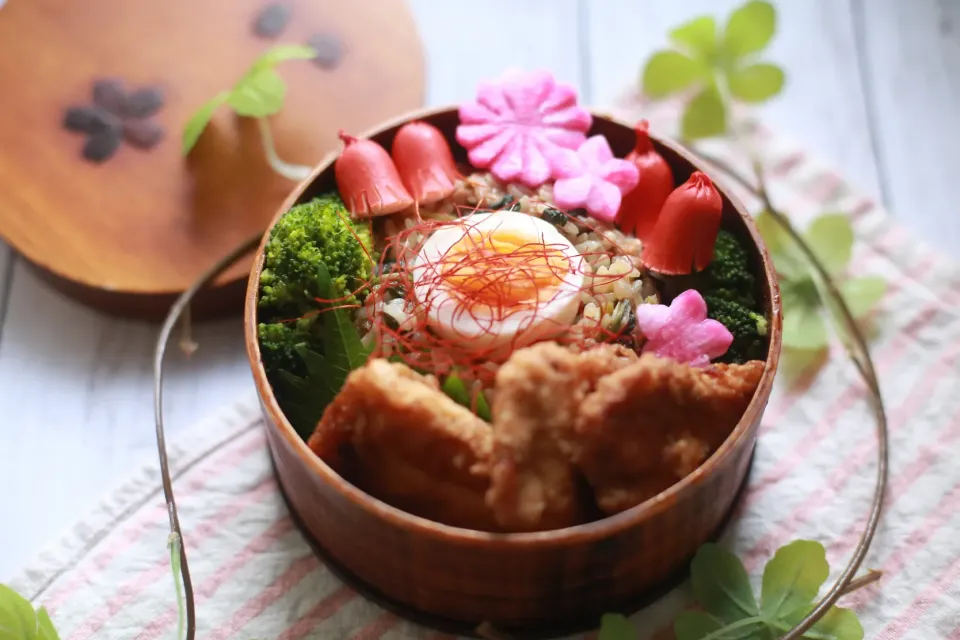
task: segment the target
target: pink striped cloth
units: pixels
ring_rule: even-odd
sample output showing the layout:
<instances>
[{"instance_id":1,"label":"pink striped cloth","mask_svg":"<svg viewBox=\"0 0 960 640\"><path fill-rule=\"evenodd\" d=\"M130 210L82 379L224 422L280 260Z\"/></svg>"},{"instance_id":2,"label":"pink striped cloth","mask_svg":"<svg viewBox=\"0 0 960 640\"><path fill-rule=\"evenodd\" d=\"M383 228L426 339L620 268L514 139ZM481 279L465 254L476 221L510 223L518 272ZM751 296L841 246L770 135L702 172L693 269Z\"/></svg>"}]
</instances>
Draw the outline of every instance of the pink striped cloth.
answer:
<instances>
[{"instance_id":1,"label":"pink striped cloth","mask_svg":"<svg viewBox=\"0 0 960 640\"><path fill-rule=\"evenodd\" d=\"M852 217L857 237L852 271L886 276L891 285L876 317L872 343L891 420L891 483L883 522L866 565L885 571L883 582L844 599L859 611L869 639L960 638L960 464L960 268L910 237L869 199L786 139L756 126L746 136L768 169L774 200L801 222L822 211L844 211ZM273 478L255 401L248 398L171 444L171 457L197 594L200 638L216 640L327 638L438 638L443 636L392 616L345 587L315 558L290 520ZM876 444L863 387L837 347L819 368L785 364L764 421L748 492L724 538L755 575L778 546L799 536L823 541L834 569L848 558L864 519L873 484ZM167 528L156 462L152 460L10 583L12 587L48 607L65 640L173 638L176 616L167 550ZM659 636L690 597L682 586L633 618L642 637ZM654 131L671 133L676 120L674 105L650 106L630 95L613 110L630 119L649 117ZM710 151L743 168L746 160L727 144L717 142ZM750 207L757 207L753 197L737 192Z\"/></svg>"}]
</instances>

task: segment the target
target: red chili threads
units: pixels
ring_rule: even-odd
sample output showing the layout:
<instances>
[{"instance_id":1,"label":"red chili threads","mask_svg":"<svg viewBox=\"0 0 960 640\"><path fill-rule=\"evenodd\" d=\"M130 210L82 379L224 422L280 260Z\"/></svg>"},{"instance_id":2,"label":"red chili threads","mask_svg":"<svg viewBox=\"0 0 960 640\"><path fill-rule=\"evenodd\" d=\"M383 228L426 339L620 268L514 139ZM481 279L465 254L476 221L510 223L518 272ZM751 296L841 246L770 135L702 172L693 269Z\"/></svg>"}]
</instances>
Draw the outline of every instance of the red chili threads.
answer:
<instances>
[{"instance_id":1,"label":"red chili threads","mask_svg":"<svg viewBox=\"0 0 960 640\"><path fill-rule=\"evenodd\" d=\"M639 169L639 180L636 187L624 196L616 222L624 232L630 233L642 240L646 240L656 223L664 204L674 187L674 177L669 165L666 161L655 149L649 136L649 125L647 120L642 120L635 126L636 138L635 148L625 157Z\"/></svg>"},{"instance_id":2,"label":"red chili threads","mask_svg":"<svg viewBox=\"0 0 960 640\"><path fill-rule=\"evenodd\" d=\"M683 275L704 269L712 260L714 246L721 222L722 206L721 196L711 181L704 173L698 171L693 173L685 183L674 189L665 201L656 224L643 246L642 259L647 269L668 275Z\"/></svg>"},{"instance_id":3,"label":"red chili threads","mask_svg":"<svg viewBox=\"0 0 960 640\"><path fill-rule=\"evenodd\" d=\"M384 255L406 256L394 270L381 265L382 282L374 288L364 302L375 356L395 358L418 370L443 376L454 370L466 382L476 382L485 388L492 385L496 370L490 363L502 361L524 342L524 332L538 322L553 322L539 315L540 309L562 293L561 288L551 291L543 284L553 279L559 281L569 273L569 259L558 260L558 247L536 242L523 243L504 251L492 251L485 236L471 230L468 218L447 222L424 220L388 238ZM447 252L425 265L418 253L422 238L452 225L463 229L463 249L454 255ZM616 331L603 328L598 323L594 326L556 327L557 342L582 347L616 338ZM429 318L441 310L478 333L477 339L465 339L434 329ZM527 313L516 336L505 346L502 341L492 346L481 338L496 334L500 324L522 313ZM612 283L622 276L592 274L592 286ZM385 309L388 305L402 308L400 323ZM590 299L590 285L586 285L578 292L584 302ZM596 252L608 256L618 256L618 246ZM419 269L416 288L412 276L415 265ZM442 309L438 305L451 305Z\"/></svg>"}]
</instances>

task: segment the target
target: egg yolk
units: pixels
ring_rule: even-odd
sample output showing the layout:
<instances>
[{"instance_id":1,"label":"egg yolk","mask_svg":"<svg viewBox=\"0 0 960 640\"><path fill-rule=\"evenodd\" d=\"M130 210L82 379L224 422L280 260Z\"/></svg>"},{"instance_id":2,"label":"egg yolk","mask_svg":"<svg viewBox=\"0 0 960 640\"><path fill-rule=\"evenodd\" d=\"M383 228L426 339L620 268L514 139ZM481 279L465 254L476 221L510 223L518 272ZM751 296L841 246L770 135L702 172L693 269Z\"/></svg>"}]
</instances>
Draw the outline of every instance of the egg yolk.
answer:
<instances>
[{"instance_id":1,"label":"egg yolk","mask_svg":"<svg viewBox=\"0 0 960 640\"><path fill-rule=\"evenodd\" d=\"M494 311L535 305L548 298L562 283L570 268L570 259L558 248L545 244L541 238L507 229L486 231L471 228L443 257L441 270L443 282L451 293L473 308L480 306Z\"/></svg>"}]
</instances>

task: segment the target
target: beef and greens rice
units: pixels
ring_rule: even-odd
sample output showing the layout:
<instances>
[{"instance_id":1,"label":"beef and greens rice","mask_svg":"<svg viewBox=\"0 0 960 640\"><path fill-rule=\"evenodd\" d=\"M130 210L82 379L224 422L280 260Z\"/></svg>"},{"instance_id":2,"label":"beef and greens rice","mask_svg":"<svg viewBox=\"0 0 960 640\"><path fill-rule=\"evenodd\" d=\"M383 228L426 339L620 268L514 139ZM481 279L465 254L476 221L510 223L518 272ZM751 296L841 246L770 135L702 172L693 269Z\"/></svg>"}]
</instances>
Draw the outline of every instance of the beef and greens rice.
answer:
<instances>
[{"instance_id":1,"label":"beef and greens rice","mask_svg":"<svg viewBox=\"0 0 960 640\"><path fill-rule=\"evenodd\" d=\"M544 185L535 190L516 184L503 184L488 172L475 172L458 181L454 192L448 197L418 212L421 220L449 223L473 212L503 210L514 211L542 219L555 226L587 261L593 274L587 277L580 293L582 306L569 331L593 334L597 327L623 341L631 341L635 305L660 303L660 298L656 284L641 262L642 241L624 233L611 224L588 219L584 211L573 211L567 214L558 209L553 199L552 185ZM372 291L382 288L388 289L387 296L371 295L366 299L370 302L357 314L357 322L366 343L371 344L377 336L372 333L376 328L370 319L383 314L394 329L403 330L414 326L411 317L417 306L406 294L410 283L398 270L383 275ZM405 216L394 216L385 221L382 237L397 237L406 229L403 241L414 255L425 238L415 212ZM387 256L385 263L390 270L395 264L395 256ZM391 355L390 343L388 339L382 343L385 355Z\"/></svg>"}]
</instances>

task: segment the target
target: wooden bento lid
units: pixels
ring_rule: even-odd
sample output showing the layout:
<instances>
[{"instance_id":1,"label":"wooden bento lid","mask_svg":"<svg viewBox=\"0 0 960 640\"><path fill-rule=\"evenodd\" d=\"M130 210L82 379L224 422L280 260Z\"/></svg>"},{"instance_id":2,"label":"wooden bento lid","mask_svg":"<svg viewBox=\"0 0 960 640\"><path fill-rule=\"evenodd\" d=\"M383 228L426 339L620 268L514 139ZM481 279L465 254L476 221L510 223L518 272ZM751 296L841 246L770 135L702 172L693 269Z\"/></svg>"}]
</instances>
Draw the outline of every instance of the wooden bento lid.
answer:
<instances>
[{"instance_id":1,"label":"wooden bento lid","mask_svg":"<svg viewBox=\"0 0 960 640\"><path fill-rule=\"evenodd\" d=\"M220 109L188 159L181 154L182 127L200 105L233 84L261 52L279 43L311 43L321 51L320 59L285 62L277 70L289 84L285 106L270 122L278 150L285 161L313 166L339 146L337 130L361 131L421 105L424 97L424 55L412 16L403 0L379 0L375 11L358 11L352 3L331 0L205 0L201 2L168 2L152 0L13 0L0 8L0 77L3 88L0 124L0 235L61 290L85 303L122 316L161 318L174 298L231 248L266 226L295 184L274 174L266 164L255 122ZM128 115L122 116L127 137L109 154L111 143L64 127L67 108L92 104L94 83L123 85ZM216 287L198 297L195 312L205 317L240 310L250 261L241 262L219 279ZM108 156L99 163L83 156ZM155 89L163 99L158 109Z\"/></svg>"}]
</instances>

